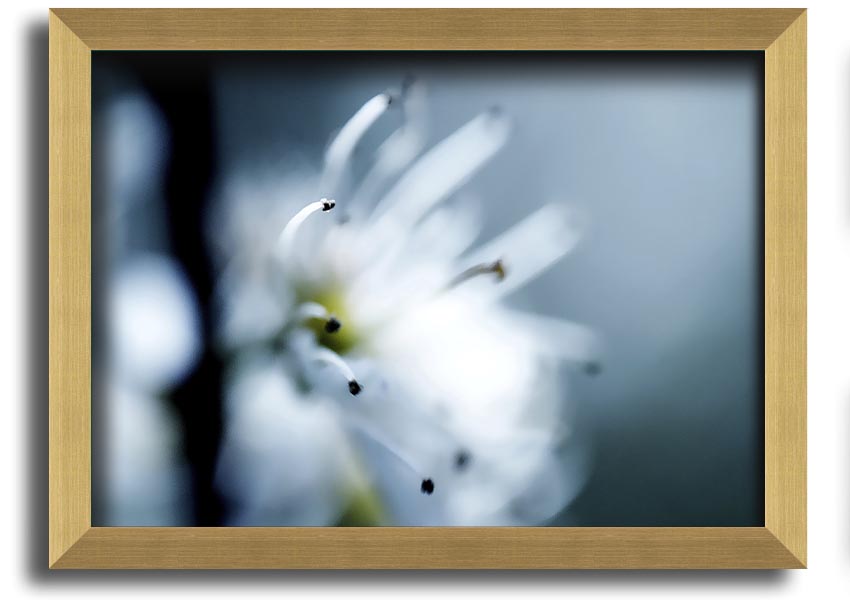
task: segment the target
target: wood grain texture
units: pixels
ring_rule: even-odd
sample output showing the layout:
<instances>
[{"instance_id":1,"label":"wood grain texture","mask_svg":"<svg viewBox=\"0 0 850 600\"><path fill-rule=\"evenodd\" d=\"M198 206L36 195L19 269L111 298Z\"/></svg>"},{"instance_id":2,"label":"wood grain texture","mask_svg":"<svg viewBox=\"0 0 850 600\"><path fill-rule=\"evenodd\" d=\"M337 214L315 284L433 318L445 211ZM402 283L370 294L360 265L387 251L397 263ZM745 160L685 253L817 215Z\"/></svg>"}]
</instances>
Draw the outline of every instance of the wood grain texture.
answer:
<instances>
[{"instance_id":1,"label":"wood grain texture","mask_svg":"<svg viewBox=\"0 0 850 600\"><path fill-rule=\"evenodd\" d=\"M283 9L253 10L231 9L55 9L55 13L92 49L132 50L136 49L177 50L225 49L230 50L643 50L765 50L800 13L800 9L536 9Z\"/></svg>"},{"instance_id":2,"label":"wood grain texture","mask_svg":"<svg viewBox=\"0 0 850 600\"><path fill-rule=\"evenodd\" d=\"M49 309L49 544L49 558L51 565L89 529L90 521L90 302L90 51L55 15L50 15L49 30Z\"/></svg>"},{"instance_id":3,"label":"wood grain texture","mask_svg":"<svg viewBox=\"0 0 850 600\"><path fill-rule=\"evenodd\" d=\"M800 10L362 10L127 10L63 9L50 12L50 256L49 564L55 568L792 568L805 566L806 556L806 321L805 263L806 259L806 36L805 13ZM91 457L90 252L90 86L92 49L408 49L671 50L676 49L761 50L765 57L765 528L92 528L90 522Z\"/></svg>"},{"instance_id":4,"label":"wood grain texture","mask_svg":"<svg viewBox=\"0 0 850 600\"><path fill-rule=\"evenodd\" d=\"M804 564L806 559L806 219L806 16L804 12L766 51L765 56L765 451L765 525Z\"/></svg>"},{"instance_id":5,"label":"wood grain texture","mask_svg":"<svg viewBox=\"0 0 850 600\"><path fill-rule=\"evenodd\" d=\"M738 569L798 567L795 557L764 528L407 528L93 528L55 566L63 568L158 568L261 569L294 568L346 569L351 568L388 569L548 569L711 568Z\"/></svg>"}]
</instances>

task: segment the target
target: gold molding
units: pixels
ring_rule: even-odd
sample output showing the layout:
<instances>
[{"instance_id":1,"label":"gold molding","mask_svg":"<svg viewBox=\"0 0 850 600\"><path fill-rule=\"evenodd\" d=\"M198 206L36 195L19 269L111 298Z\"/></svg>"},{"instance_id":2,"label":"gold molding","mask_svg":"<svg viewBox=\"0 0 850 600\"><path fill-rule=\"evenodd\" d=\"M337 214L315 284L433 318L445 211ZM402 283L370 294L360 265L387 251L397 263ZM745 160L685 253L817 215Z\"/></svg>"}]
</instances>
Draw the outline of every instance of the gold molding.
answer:
<instances>
[{"instance_id":1,"label":"gold molding","mask_svg":"<svg viewBox=\"0 0 850 600\"><path fill-rule=\"evenodd\" d=\"M806 14L802 13L765 51L765 496L765 525L803 564L806 560L806 255Z\"/></svg>"},{"instance_id":2,"label":"gold molding","mask_svg":"<svg viewBox=\"0 0 850 600\"><path fill-rule=\"evenodd\" d=\"M800 566L796 558L765 528L587 528L464 528L386 528L94 528L90 529L54 566L59 568L274 569L352 569L483 569L560 569L564 568L595 569L697 568L748 569Z\"/></svg>"},{"instance_id":3,"label":"gold molding","mask_svg":"<svg viewBox=\"0 0 850 600\"><path fill-rule=\"evenodd\" d=\"M52 13L49 22L49 353L49 557L51 565L90 528L91 451L90 434L90 161L90 49Z\"/></svg>"},{"instance_id":4,"label":"gold molding","mask_svg":"<svg viewBox=\"0 0 850 600\"><path fill-rule=\"evenodd\" d=\"M764 50L800 15L800 9L366 9L53 9L55 13L93 50L202 50L207 49L240 50Z\"/></svg>"},{"instance_id":5,"label":"gold molding","mask_svg":"<svg viewBox=\"0 0 850 600\"><path fill-rule=\"evenodd\" d=\"M800 9L489 9L330 10L314 9L246 10L238 9L55 9L50 12L49 411L49 565L54 568L800 568L806 564L806 13ZM765 528L92 528L90 520L91 489L90 214L91 51L110 49L217 49L594 50L753 50L765 52Z\"/></svg>"}]
</instances>

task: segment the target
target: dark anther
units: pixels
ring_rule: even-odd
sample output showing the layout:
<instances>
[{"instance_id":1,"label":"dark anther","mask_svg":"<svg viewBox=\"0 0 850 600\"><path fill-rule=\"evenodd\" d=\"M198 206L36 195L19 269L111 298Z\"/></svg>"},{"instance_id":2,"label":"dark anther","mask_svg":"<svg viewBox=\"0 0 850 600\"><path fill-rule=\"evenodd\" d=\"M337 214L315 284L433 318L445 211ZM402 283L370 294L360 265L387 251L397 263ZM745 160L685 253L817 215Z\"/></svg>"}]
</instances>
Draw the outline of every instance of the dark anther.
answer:
<instances>
[{"instance_id":1,"label":"dark anther","mask_svg":"<svg viewBox=\"0 0 850 600\"><path fill-rule=\"evenodd\" d=\"M507 272L504 263L502 259L498 259L492 264L490 268L492 272L496 275L498 280L501 281L505 279Z\"/></svg>"},{"instance_id":2,"label":"dark anther","mask_svg":"<svg viewBox=\"0 0 850 600\"><path fill-rule=\"evenodd\" d=\"M435 486L431 479L426 479L422 481L421 488L421 492L427 495L431 495L434 491Z\"/></svg>"},{"instance_id":3,"label":"dark anther","mask_svg":"<svg viewBox=\"0 0 850 600\"><path fill-rule=\"evenodd\" d=\"M594 361L588 361L584 366L584 371L587 375L591 376L595 376L601 373L602 369L601 363Z\"/></svg>"},{"instance_id":4,"label":"dark anther","mask_svg":"<svg viewBox=\"0 0 850 600\"><path fill-rule=\"evenodd\" d=\"M471 459L471 456L469 452L465 450L460 450L455 454L454 463L455 468L459 471L464 470L468 465Z\"/></svg>"},{"instance_id":5,"label":"dark anther","mask_svg":"<svg viewBox=\"0 0 850 600\"><path fill-rule=\"evenodd\" d=\"M351 394L355 396L359 394L362 390L362 386L355 380L348 381L349 390Z\"/></svg>"},{"instance_id":6,"label":"dark anther","mask_svg":"<svg viewBox=\"0 0 850 600\"><path fill-rule=\"evenodd\" d=\"M503 281L507 275L507 269L504 261L500 258L491 263L482 263L468 268L457 276L449 283L448 287L453 288L475 277L488 274L494 274L497 281Z\"/></svg>"},{"instance_id":7,"label":"dark anther","mask_svg":"<svg viewBox=\"0 0 850 600\"><path fill-rule=\"evenodd\" d=\"M324 328L327 333L334 333L338 331L341 327L341 322L335 317L331 316L325 323Z\"/></svg>"},{"instance_id":8,"label":"dark anther","mask_svg":"<svg viewBox=\"0 0 850 600\"><path fill-rule=\"evenodd\" d=\"M329 211L335 207L335 200L331 199L325 199L321 202L323 203L322 210L322 211L326 212Z\"/></svg>"}]
</instances>

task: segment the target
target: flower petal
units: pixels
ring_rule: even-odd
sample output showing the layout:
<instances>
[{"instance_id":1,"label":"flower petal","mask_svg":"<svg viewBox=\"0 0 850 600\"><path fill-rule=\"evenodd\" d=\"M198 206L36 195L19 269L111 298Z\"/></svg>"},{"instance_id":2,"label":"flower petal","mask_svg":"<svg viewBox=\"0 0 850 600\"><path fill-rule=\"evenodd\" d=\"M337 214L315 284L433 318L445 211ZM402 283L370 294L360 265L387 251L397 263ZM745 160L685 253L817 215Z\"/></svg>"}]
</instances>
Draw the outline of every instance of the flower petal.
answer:
<instances>
[{"instance_id":1,"label":"flower petal","mask_svg":"<svg viewBox=\"0 0 850 600\"><path fill-rule=\"evenodd\" d=\"M405 231L437 204L448 197L462 185L502 147L507 138L509 130L508 120L498 112L490 111L478 116L439 143L417 161L385 196L374 212L376 221L374 228L378 230L399 228Z\"/></svg>"},{"instance_id":2,"label":"flower petal","mask_svg":"<svg viewBox=\"0 0 850 600\"><path fill-rule=\"evenodd\" d=\"M387 93L382 93L375 96L365 103L346 123L340 130L329 145L325 155L325 165L320 192L325 196L333 197L337 191L337 187L349 163L349 159L357 144L370 127L385 113L390 104L391 96Z\"/></svg>"}]
</instances>

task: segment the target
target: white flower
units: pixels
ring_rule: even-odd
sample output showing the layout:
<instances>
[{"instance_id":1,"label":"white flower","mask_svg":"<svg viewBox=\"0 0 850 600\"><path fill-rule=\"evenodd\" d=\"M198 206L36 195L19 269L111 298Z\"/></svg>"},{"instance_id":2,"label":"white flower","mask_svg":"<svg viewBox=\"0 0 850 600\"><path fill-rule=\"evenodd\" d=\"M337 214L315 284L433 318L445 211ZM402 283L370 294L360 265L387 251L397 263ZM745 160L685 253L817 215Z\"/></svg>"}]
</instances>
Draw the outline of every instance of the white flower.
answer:
<instances>
[{"instance_id":1,"label":"white flower","mask_svg":"<svg viewBox=\"0 0 850 600\"><path fill-rule=\"evenodd\" d=\"M174 526L186 523L188 498L187 471L181 458L180 434L175 415L159 397L181 381L196 362L200 349L200 326L193 294L177 264L163 255L141 254L120 264L109 285L108 316L110 374L106 390L106 401L100 414L105 417L103 458L105 467L103 525L124 526Z\"/></svg>"},{"instance_id":2,"label":"white flower","mask_svg":"<svg viewBox=\"0 0 850 600\"><path fill-rule=\"evenodd\" d=\"M342 522L417 525L521 525L541 523L555 515L579 491L583 480L581 461L564 455L563 442L569 438L558 361L587 361L593 351L593 336L581 326L512 309L503 299L563 257L578 239L574 217L561 205L546 205L498 237L475 248L481 220L476 204L455 201L463 184L495 154L508 138L509 122L497 109L484 112L420 156L425 132L420 89L414 85L403 102L387 93L372 98L348 121L328 147L324 170L318 178L303 167L262 182L253 174L229 180L221 215L212 229L217 250L226 261L219 287L221 345L233 360L226 400L226 431L218 477L238 524L331 524ZM402 103L407 120L376 152L373 166L355 190L345 185L351 155L365 131L393 105ZM320 197L299 208L295 200Z\"/></svg>"},{"instance_id":3,"label":"white flower","mask_svg":"<svg viewBox=\"0 0 850 600\"><path fill-rule=\"evenodd\" d=\"M193 293L180 268L174 261L163 255L151 253L141 253L119 265L110 287L109 310L113 367L120 377L135 387L152 393L166 390L182 380L198 359L201 346L200 322Z\"/></svg>"},{"instance_id":4,"label":"white flower","mask_svg":"<svg viewBox=\"0 0 850 600\"><path fill-rule=\"evenodd\" d=\"M95 460L103 460L104 474L100 481L104 489L104 506L97 524L103 526L184 526L190 519L188 512L189 503L188 472L180 457L180 434L175 417L160 398L135 388L117 378L109 382L107 392L110 401L102 413L105 417L103 457L95 456Z\"/></svg>"},{"instance_id":5,"label":"white flower","mask_svg":"<svg viewBox=\"0 0 850 600\"><path fill-rule=\"evenodd\" d=\"M202 344L198 310L192 289L179 265L163 253L143 250L163 216L161 182L167 154L167 133L163 117L149 99L139 92L126 92L103 108L100 127L104 178L99 189L107 202L99 216L108 232L109 252L99 266L106 267L104 340L103 353L107 377L97 382L98 418L102 422L93 440L97 447L93 454L98 472L94 497L97 524L107 526L179 526L190 521L189 473L182 456L181 433L176 414L162 397L181 382L196 364Z\"/></svg>"}]
</instances>

